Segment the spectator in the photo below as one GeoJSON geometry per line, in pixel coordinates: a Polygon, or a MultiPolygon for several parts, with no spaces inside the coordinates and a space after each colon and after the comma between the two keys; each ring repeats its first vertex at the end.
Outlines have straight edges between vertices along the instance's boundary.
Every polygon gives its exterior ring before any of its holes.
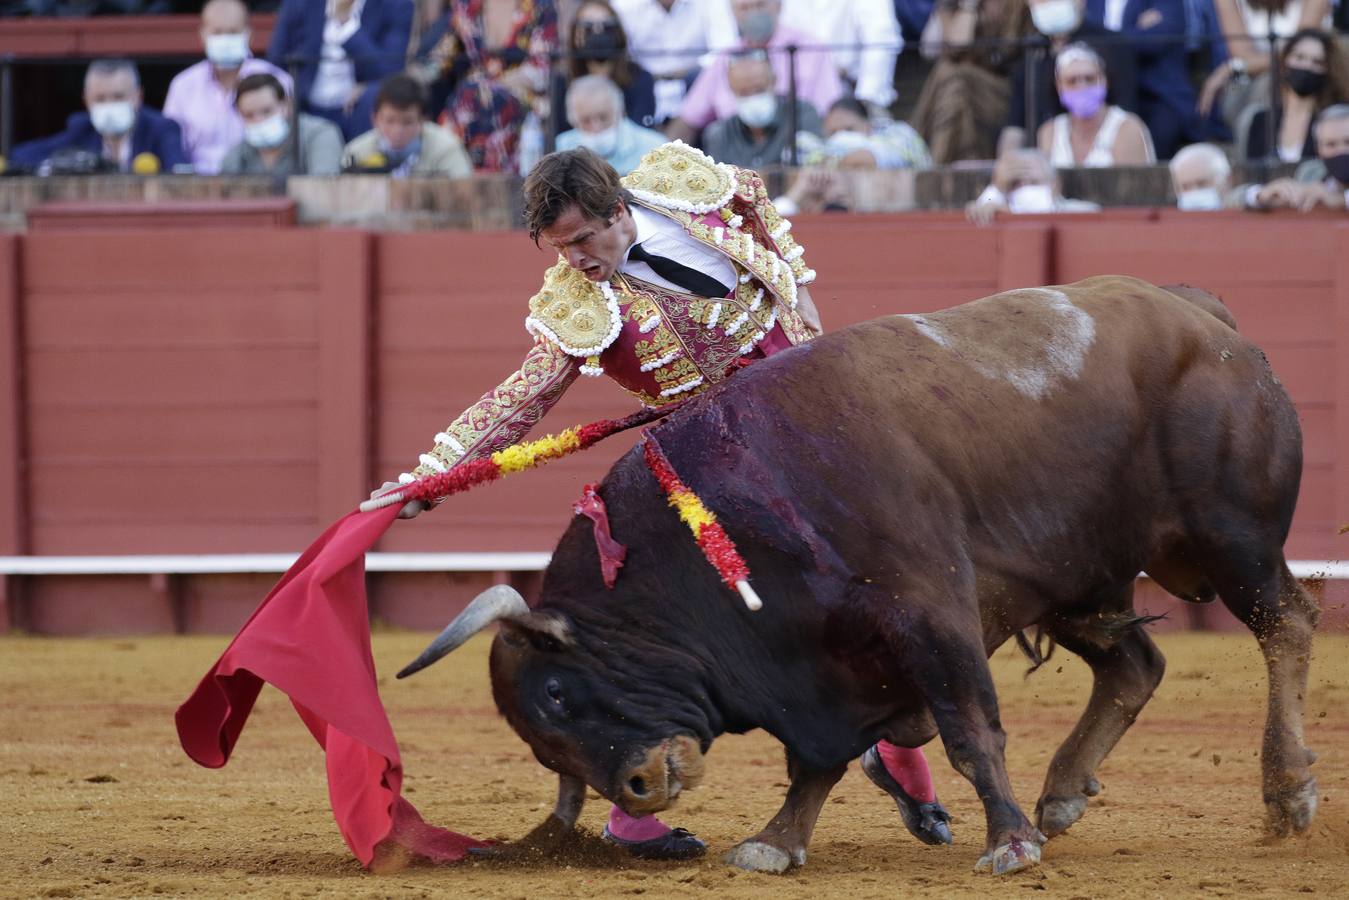
{"type": "Polygon", "coordinates": [[[459,139],[450,131],[425,120],[425,96],[421,85],[409,75],[397,74],[385,79],[378,89],[372,121],[374,128],[349,142],[344,151],[343,170],[385,171],[397,178],[410,176],[462,178],[471,176],[471,164],[459,139]]]}
{"type": "Polygon", "coordinates": [[[1055,88],[1053,57],[1072,43],[1085,43],[1103,59],[1111,80],[1109,94],[1113,104],[1133,113],[1138,111],[1137,71],[1132,51],[1103,27],[1083,19],[1083,0],[1028,0],[1032,21],[1038,34],[1033,43],[1013,67],[1008,119],[998,141],[999,155],[1024,143],[1028,124],[1034,133],[1060,110],[1055,88]],[[1031,107],[1027,107],[1027,78],[1032,79],[1031,107]]]}
{"type": "MultiPolygon", "coordinates": [[[[780,24],[781,0],[730,0],[740,34],[739,49],[765,49],[775,75],[775,92],[779,95],[791,94],[790,62],[786,49],[789,45],[804,46],[819,42],[811,36],[780,24]]],[[[716,120],[730,119],[737,114],[738,100],[729,83],[727,55],[721,55],[700,73],[684,100],[679,116],[668,131],[673,136],[692,142],[697,132],[716,120]]],[[[796,58],[796,96],[814,107],[820,117],[844,91],[832,58],[827,54],[802,52],[796,58]]]]}
{"type": "Polygon", "coordinates": [[[329,119],[340,127],[346,140],[366,130],[371,116],[375,86],[383,77],[403,69],[413,15],[413,0],[282,0],[267,55],[271,62],[286,69],[295,64],[295,91],[301,110],[329,119]]]}
{"type": "Polygon", "coordinates": [[[244,140],[227,152],[220,171],[228,175],[334,175],[338,173],[342,150],[341,134],[336,125],[322,118],[302,113],[297,116],[298,152],[295,147],[296,135],[292,134],[290,124],[291,107],[279,80],[268,73],[244,77],[238,84],[235,103],[244,124],[244,140]]]}
{"type": "Polygon", "coordinates": [[[1207,116],[1222,96],[1222,115],[1240,138],[1241,127],[1252,105],[1266,102],[1271,95],[1269,87],[1270,37],[1287,39],[1302,29],[1330,29],[1331,0],[1214,0],[1222,33],[1225,37],[1229,57],[1209,74],[1200,92],[1198,104],[1200,113],[1207,116]]]}
{"type": "Polygon", "coordinates": [[[1261,160],[1275,154],[1281,162],[1291,163],[1315,158],[1317,154],[1312,127],[1316,115],[1324,108],[1349,101],[1349,77],[1343,52],[1333,35],[1314,29],[1306,29],[1295,34],[1284,47],[1280,57],[1281,103],[1272,113],[1268,106],[1257,107],[1252,114],[1244,143],[1246,160],[1261,160]],[[1274,147],[1270,146],[1270,134],[1274,136],[1274,147]]]}
{"type": "Polygon", "coordinates": [[[928,150],[920,135],[911,127],[903,122],[883,121],[879,128],[874,124],[865,105],[855,97],[844,97],[833,103],[823,122],[824,144],[806,156],[806,163],[813,165],[832,162],[840,168],[857,169],[926,168],[932,166],[928,150]]]}
{"type": "Polygon", "coordinates": [[[518,172],[542,152],[542,119],[547,111],[547,86],[552,54],[558,43],[558,16],[554,0],[448,0],[448,10],[427,35],[428,54],[440,67],[439,85],[444,88],[445,110],[466,148],[475,169],[483,171],[518,172]]]}
{"type": "Polygon", "coordinates": [[[1346,194],[1349,190],[1349,104],[1338,104],[1323,111],[1313,127],[1318,158],[1304,162],[1298,169],[1294,178],[1281,178],[1264,185],[1248,185],[1241,190],[1245,208],[1262,210],[1281,209],[1295,209],[1306,212],[1319,206],[1342,210],[1346,205],[1346,194]]]}
{"type": "Polygon", "coordinates": [[[632,60],[623,28],[612,6],[603,0],[582,0],[572,21],[567,43],[569,57],[564,61],[566,77],[554,77],[551,105],[558,133],[574,127],[576,123],[567,119],[568,112],[565,96],[570,81],[588,75],[605,76],[621,89],[627,117],[640,126],[651,128],[658,124],[656,116],[655,83],[651,74],[632,60]]]}
{"type": "Polygon", "coordinates": [[[1008,77],[1020,53],[1020,43],[1030,32],[1030,20],[1026,0],[940,0],[924,32],[924,54],[938,54],[937,62],[927,77],[912,116],[913,125],[927,143],[934,162],[942,165],[965,159],[991,159],[996,153],[998,132],[1007,121],[1010,96],[1008,77]]]}
{"type": "Polygon", "coordinates": [[[9,161],[12,167],[35,169],[55,154],[65,151],[83,151],[102,158],[116,171],[146,174],[171,171],[188,165],[178,124],[143,104],[138,72],[134,64],[126,60],[103,59],[93,61],[87,68],[84,80],[83,97],[86,111],[72,114],[64,132],[14,146],[9,161]]]}
{"type": "MultiPolygon", "coordinates": [[[[1132,54],[1137,71],[1138,112],[1148,129],[1159,157],[1168,158],[1186,142],[1205,140],[1215,129],[1196,110],[1197,94],[1191,75],[1191,53],[1209,51],[1205,54],[1210,70],[1225,61],[1227,54],[1212,0],[1086,0],[1085,19],[1117,35],[1132,54]]],[[[1218,126],[1219,135],[1226,138],[1226,130],[1218,126]]]]}
{"type": "Polygon", "coordinates": [[[1152,165],[1156,160],[1147,128],[1138,117],[1106,102],[1107,76],[1102,59],[1085,44],[1073,44],[1063,49],[1055,60],[1055,80],[1059,99],[1068,112],[1058,115],[1040,127],[1036,144],[1056,168],[1152,165]]]}
{"type": "Polygon", "coordinates": [[[1216,145],[1209,143],[1200,143],[1184,147],[1174,155],[1169,165],[1173,189],[1179,209],[1183,211],[1207,211],[1218,210],[1230,205],[1240,206],[1240,202],[1232,203],[1229,199],[1231,187],[1231,166],[1226,154],[1216,145]]]}
{"type": "Polygon", "coordinates": [[[210,0],[202,7],[200,35],[207,57],[175,76],[169,87],[163,113],[178,123],[182,132],[184,148],[197,174],[212,175],[218,173],[225,153],[242,139],[243,125],[233,103],[235,87],[240,79],[252,74],[267,73],[277,77],[289,93],[291,89],[289,76],[268,62],[250,57],[248,10],[242,0],[210,0]]]}
{"type": "Polygon", "coordinates": [[[621,21],[635,61],[655,77],[656,123],[676,119],[687,89],[699,72],[704,57],[713,50],[724,50],[735,46],[738,40],[736,25],[727,0],[613,0],[613,6],[621,21]]]}
{"type": "Polygon", "coordinates": [[[897,57],[903,46],[893,0],[783,0],[782,19],[785,26],[803,33],[812,34],[818,43],[830,45],[833,58],[840,75],[855,96],[869,106],[876,117],[888,117],[890,107],[896,99],[894,81],[897,57]]]}
{"type": "Polygon", "coordinates": [[[967,215],[975,224],[986,225],[991,223],[997,212],[1008,212],[1014,214],[1088,212],[1100,211],[1098,204],[1063,197],[1056,169],[1046,156],[1038,150],[1026,149],[1014,149],[998,159],[994,166],[992,183],[966,209],[967,215]]]}
{"type": "Polygon", "coordinates": [[[559,135],[556,142],[558,150],[569,150],[584,146],[593,151],[607,162],[622,176],[635,169],[644,154],[666,142],[664,134],[638,125],[625,115],[623,93],[615,83],[601,75],[585,75],[571,82],[566,98],[567,116],[577,127],[559,135]]]}
{"type": "Polygon", "coordinates": [[[710,124],[704,135],[703,149],[717,161],[745,168],[760,169],[766,165],[790,164],[790,105],[795,104],[797,131],[817,136],[821,133],[820,115],[807,103],[787,97],[775,88],[775,72],[764,51],[749,51],[729,59],[727,70],[728,82],[734,98],[735,114],[710,124]]]}

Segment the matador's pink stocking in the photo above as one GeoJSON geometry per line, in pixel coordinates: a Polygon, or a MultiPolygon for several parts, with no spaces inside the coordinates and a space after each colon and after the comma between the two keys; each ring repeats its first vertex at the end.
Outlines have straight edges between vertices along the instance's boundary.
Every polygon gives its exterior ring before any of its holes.
{"type": "Polygon", "coordinates": [[[877,746],[879,755],[887,771],[911,797],[921,803],[930,803],[937,800],[929,769],[921,749],[902,747],[881,739],[877,746]]]}

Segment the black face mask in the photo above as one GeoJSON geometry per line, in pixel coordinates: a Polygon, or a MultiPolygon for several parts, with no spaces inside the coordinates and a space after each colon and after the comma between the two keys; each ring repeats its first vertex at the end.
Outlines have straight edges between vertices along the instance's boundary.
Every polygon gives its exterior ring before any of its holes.
{"type": "Polygon", "coordinates": [[[622,42],[621,38],[622,34],[620,26],[616,23],[608,23],[599,29],[586,29],[582,34],[578,49],[579,54],[585,58],[608,58],[617,56],[621,48],[622,42]]]}
{"type": "Polygon", "coordinates": [[[1342,153],[1323,160],[1328,172],[1340,185],[1349,187],[1349,153],[1342,153]]]}
{"type": "Polygon", "coordinates": [[[1289,87],[1300,97],[1311,97],[1320,93],[1326,82],[1326,74],[1296,67],[1288,67],[1286,71],[1286,80],[1289,87]]]}

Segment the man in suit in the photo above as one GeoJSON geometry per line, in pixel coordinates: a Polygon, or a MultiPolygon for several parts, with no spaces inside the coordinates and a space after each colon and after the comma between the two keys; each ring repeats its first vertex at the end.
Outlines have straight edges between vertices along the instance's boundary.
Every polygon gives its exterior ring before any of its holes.
{"type": "Polygon", "coordinates": [[[93,61],[86,71],[83,95],[86,111],[71,115],[64,132],[15,146],[9,161],[15,167],[35,169],[59,151],[81,150],[99,156],[118,172],[134,171],[143,174],[172,171],[174,167],[188,165],[178,125],[158,112],[143,105],[137,68],[129,60],[108,60],[93,61]]]}
{"type": "MultiPolygon", "coordinates": [[[[1148,126],[1158,158],[1166,159],[1187,143],[1206,139],[1209,135],[1205,122],[1197,111],[1197,94],[1190,76],[1189,51],[1201,49],[1208,32],[1216,32],[1216,14],[1208,0],[1086,0],[1085,21],[1118,35],[1126,49],[1132,52],[1137,70],[1137,113],[1148,126]]],[[[1210,64],[1220,64],[1228,55],[1223,40],[1211,40],[1210,64]]]]}
{"type": "Polygon", "coordinates": [[[295,96],[304,111],[329,119],[339,125],[347,141],[369,129],[378,84],[384,77],[403,70],[414,10],[411,0],[282,0],[267,55],[269,61],[287,70],[294,62],[295,96]]]}

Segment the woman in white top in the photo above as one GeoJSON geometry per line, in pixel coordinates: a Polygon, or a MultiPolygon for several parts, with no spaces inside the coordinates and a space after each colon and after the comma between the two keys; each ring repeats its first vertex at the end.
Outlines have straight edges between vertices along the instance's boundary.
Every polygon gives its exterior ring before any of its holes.
{"type": "Polygon", "coordinates": [[[1067,111],[1040,126],[1036,143],[1056,168],[1130,166],[1150,165],[1156,161],[1150,135],[1145,124],[1135,115],[1115,106],[1106,104],[1107,82],[1104,62],[1096,52],[1084,44],[1076,43],[1064,48],[1055,59],[1055,82],[1059,97],[1067,111]]]}

